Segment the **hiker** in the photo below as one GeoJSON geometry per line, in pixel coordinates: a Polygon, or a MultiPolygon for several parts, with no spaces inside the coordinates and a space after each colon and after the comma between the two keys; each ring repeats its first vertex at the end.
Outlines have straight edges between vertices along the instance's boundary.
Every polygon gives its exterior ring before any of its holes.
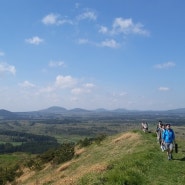
{"type": "Polygon", "coordinates": [[[168,160],[171,160],[172,158],[173,147],[173,143],[175,143],[175,134],[173,130],[172,128],[171,130],[171,126],[170,124],[166,124],[166,128],[162,135],[162,140],[164,141],[162,141],[166,148],[167,152],[168,160]]]}
{"type": "Polygon", "coordinates": [[[142,122],[142,129],[144,132],[148,132],[148,123],[146,122],[142,122]]]}
{"type": "Polygon", "coordinates": [[[163,141],[162,138],[163,133],[165,130],[165,124],[161,124],[160,134],[161,133],[160,135],[161,137],[160,143],[161,141],[160,145],[160,147],[163,153],[166,149],[166,148],[163,142],[162,141],[163,141]]]}
{"type": "Polygon", "coordinates": [[[156,131],[157,139],[158,144],[159,142],[160,148],[162,151],[163,153],[166,149],[166,148],[163,142],[162,141],[162,135],[165,129],[165,125],[163,124],[161,120],[159,120],[156,131]]]}
{"type": "Polygon", "coordinates": [[[161,120],[159,120],[158,124],[156,129],[157,141],[161,147],[162,138],[162,134],[163,130],[162,129],[162,125],[163,125],[161,120]]]}

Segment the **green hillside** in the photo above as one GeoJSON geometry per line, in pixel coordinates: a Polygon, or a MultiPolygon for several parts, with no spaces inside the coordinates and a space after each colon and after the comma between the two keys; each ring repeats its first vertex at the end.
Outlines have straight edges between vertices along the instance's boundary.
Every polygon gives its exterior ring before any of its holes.
{"type": "Polygon", "coordinates": [[[170,161],[167,160],[166,153],[161,151],[158,144],[154,133],[144,133],[140,131],[134,131],[132,132],[128,132],[108,137],[100,143],[94,143],[87,147],[82,148],[76,147],[75,157],[71,160],[61,165],[56,165],[46,164],[42,170],[35,171],[28,169],[23,169],[24,173],[21,177],[17,179],[15,184],[28,185],[38,184],[47,185],[175,185],[185,185],[185,146],[183,138],[177,138],[177,142],[179,145],[179,152],[174,154],[174,159],[170,161]]]}

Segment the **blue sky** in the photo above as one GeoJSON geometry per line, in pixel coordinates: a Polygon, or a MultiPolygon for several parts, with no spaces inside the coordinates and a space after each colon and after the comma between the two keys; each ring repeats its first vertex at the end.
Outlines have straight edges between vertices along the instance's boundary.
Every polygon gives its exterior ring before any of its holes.
{"type": "Polygon", "coordinates": [[[185,107],[185,100],[184,96],[185,92],[184,80],[185,66],[185,39],[184,35],[185,31],[185,1],[181,0],[157,0],[153,1],[143,0],[51,0],[0,0],[0,109],[6,109],[12,111],[27,111],[38,110],[54,106],[60,106],[68,109],[77,108],[83,108],[91,110],[101,108],[111,109],[123,108],[131,110],[165,110],[185,107]]]}

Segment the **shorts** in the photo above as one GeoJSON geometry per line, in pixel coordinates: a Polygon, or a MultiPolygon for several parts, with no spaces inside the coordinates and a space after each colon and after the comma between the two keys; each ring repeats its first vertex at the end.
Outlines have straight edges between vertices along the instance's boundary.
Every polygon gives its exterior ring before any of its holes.
{"type": "Polygon", "coordinates": [[[165,147],[168,151],[168,148],[171,152],[173,149],[173,143],[165,143],[165,147]]]}
{"type": "Polygon", "coordinates": [[[165,151],[166,149],[165,143],[164,145],[162,142],[161,147],[162,151],[165,151]]]}

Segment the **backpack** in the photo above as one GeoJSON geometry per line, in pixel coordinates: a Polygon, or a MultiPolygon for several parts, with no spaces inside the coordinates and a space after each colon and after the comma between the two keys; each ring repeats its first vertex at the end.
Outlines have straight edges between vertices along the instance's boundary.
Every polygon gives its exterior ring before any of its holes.
{"type": "Polygon", "coordinates": [[[179,144],[175,143],[175,153],[178,153],[178,145],[179,144]]]}

